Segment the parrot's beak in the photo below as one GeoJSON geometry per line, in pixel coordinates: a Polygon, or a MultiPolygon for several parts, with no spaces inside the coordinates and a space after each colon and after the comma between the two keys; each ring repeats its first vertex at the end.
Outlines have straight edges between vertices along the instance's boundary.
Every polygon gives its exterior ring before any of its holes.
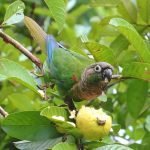
{"type": "Polygon", "coordinates": [[[104,82],[108,83],[108,81],[109,83],[112,77],[112,72],[113,74],[112,69],[108,68],[103,71],[103,76],[104,82]]]}

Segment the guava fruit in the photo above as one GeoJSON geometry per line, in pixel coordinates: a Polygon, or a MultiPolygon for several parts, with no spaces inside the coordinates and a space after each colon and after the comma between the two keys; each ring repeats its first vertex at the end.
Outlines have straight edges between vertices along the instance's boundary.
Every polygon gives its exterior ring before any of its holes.
{"type": "Polygon", "coordinates": [[[88,140],[99,140],[103,138],[105,136],[109,134],[112,124],[112,118],[108,115],[101,109],[96,110],[95,108],[82,106],[78,113],[76,118],[76,122],[77,128],[79,128],[84,138],[88,140]]]}

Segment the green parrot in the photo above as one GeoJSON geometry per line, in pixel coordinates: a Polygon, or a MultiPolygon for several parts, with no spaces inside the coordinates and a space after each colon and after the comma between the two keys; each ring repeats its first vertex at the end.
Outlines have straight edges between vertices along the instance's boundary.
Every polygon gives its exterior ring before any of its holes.
{"type": "Polygon", "coordinates": [[[111,79],[113,71],[113,67],[109,64],[105,62],[94,62],[94,60],[77,53],[70,50],[68,50],[55,40],[55,38],[51,35],[47,35],[43,30],[35,21],[28,17],[25,17],[24,21],[31,34],[36,41],[37,41],[40,46],[42,50],[46,51],[47,55],[47,58],[44,64],[44,65],[43,69],[46,77],[50,79],[50,81],[57,85],[58,90],[60,94],[65,101],[68,105],[70,110],[74,110],[74,106],[72,100],[78,101],[83,100],[92,100],[102,94],[111,79]]]}

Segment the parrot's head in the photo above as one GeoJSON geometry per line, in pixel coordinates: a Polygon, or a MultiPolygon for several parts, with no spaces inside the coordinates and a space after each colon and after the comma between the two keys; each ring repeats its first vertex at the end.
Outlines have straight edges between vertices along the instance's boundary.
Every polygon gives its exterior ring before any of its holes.
{"type": "Polygon", "coordinates": [[[95,63],[91,65],[86,68],[82,75],[82,80],[88,83],[88,84],[95,85],[95,84],[97,85],[98,84],[105,87],[110,81],[112,77],[113,72],[113,68],[109,63],[103,62],[98,62],[96,63],[95,63]]]}

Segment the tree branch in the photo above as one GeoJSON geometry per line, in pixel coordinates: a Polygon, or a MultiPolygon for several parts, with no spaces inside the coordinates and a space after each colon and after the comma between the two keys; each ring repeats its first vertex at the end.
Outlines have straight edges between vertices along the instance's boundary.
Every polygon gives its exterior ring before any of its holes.
{"type": "Polygon", "coordinates": [[[4,118],[8,116],[8,114],[0,105],[0,113],[4,118]]]}
{"type": "Polygon", "coordinates": [[[112,79],[116,79],[118,80],[108,85],[106,90],[111,87],[114,86],[114,85],[119,83],[125,80],[133,79],[137,79],[133,77],[124,77],[120,75],[114,75],[113,74],[112,79]]]}
{"type": "Polygon", "coordinates": [[[17,41],[2,31],[0,29],[0,37],[7,43],[9,43],[19,50],[19,51],[29,58],[39,69],[42,69],[42,65],[41,61],[28,50],[21,44],[17,41]]]}

